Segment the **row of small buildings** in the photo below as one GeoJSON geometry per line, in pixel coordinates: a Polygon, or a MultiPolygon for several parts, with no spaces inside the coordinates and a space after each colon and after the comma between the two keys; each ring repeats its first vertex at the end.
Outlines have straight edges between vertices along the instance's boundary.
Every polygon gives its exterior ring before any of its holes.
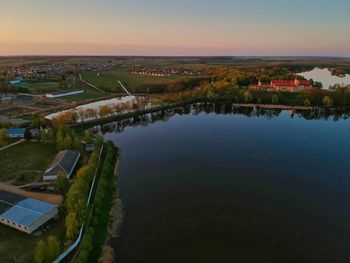
{"type": "Polygon", "coordinates": [[[132,69],[131,72],[133,74],[143,75],[150,76],[162,77],[171,76],[175,74],[195,75],[197,75],[201,73],[192,68],[174,67],[176,68],[142,68],[132,69]]]}

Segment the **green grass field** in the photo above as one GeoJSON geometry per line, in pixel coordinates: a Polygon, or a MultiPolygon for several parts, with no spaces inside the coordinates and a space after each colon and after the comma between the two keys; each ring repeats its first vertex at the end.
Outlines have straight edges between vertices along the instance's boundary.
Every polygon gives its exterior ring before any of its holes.
{"type": "Polygon", "coordinates": [[[120,93],[125,92],[118,83],[118,79],[123,83],[130,92],[136,92],[139,85],[144,84],[148,84],[163,83],[168,80],[162,78],[134,75],[129,72],[125,69],[118,69],[114,70],[102,72],[98,77],[96,72],[84,72],[82,75],[83,79],[87,81],[108,92],[116,92],[120,93]]]}
{"type": "Polygon", "coordinates": [[[50,144],[46,144],[30,142],[25,142],[0,152],[0,181],[12,181],[13,184],[17,185],[21,185],[33,182],[36,182],[40,180],[43,172],[56,153],[54,145],[50,144]]]}
{"type": "Polygon", "coordinates": [[[46,241],[49,235],[56,235],[60,239],[62,239],[64,234],[64,220],[56,220],[49,224],[50,228],[48,231],[44,232],[42,236],[38,237],[24,233],[12,228],[6,226],[0,223],[0,262],[13,263],[21,263],[34,262],[34,258],[36,245],[39,240],[43,240],[46,241]]]}
{"type": "Polygon", "coordinates": [[[139,88],[143,85],[155,85],[164,84],[169,82],[181,78],[186,77],[182,75],[175,75],[167,77],[160,77],[146,76],[131,74],[128,70],[128,68],[117,68],[117,69],[101,72],[99,76],[97,76],[97,72],[83,72],[82,76],[84,80],[93,84],[107,92],[116,92],[114,93],[125,92],[118,83],[119,79],[123,84],[131,93],[136,92],[144,92],[139,88]]]}
{"type": "Polygon", "coordinates": [[[27,83],[29,84],[25,86],[30,90],[30,92],[33,94],[44,94],[44,93],[56,91],[58,88],[58,83],[52,82],[45,82],[39,83],[41,82],[36,82],[34,83],[27,83]]]}

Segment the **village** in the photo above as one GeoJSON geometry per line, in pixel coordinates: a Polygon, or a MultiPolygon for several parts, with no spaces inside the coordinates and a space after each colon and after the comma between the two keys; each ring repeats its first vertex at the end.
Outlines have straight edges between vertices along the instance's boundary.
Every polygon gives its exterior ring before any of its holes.
{"type": "Polygon", "coordinates": [[[181,74],[189,76],[199,75],[202,73],[201,72],[192,67],[174,67],[168,68],[170,67],[162,68],[151,68],[142,67],[138,68],[129,70],[132,74],[136,74],[148,76],[161,77],[167,77],[172,76],[177,74],[181,74]]]}

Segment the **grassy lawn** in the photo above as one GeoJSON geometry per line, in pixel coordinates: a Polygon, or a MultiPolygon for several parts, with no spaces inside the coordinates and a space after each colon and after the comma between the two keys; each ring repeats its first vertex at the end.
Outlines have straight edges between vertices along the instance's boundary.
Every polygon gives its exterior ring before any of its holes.
{"type": "Polygon", "coordinates": [[[52,92],[58,90],[58,83],[52,82],[36,82],[34,83],[30,83],[26,86],[30,91],[33,94],[44,94],[48,92],[52,92]]]}
{"type": "Polygon", "coordinates": [[[60,239],[62,239],[64,235],[64,220],[54,220],[49,223],[50,228],[48,231],[44,232],[42,236],[38,237],[24,233],[4,225],[0,223],[0,262],[13,263],[11,262],[21,263],[34,262],[34,257],[36,245],[39,240],[47,240],[49,235],[56,235],[60,239]]]}
{"type": "Polygon", "coordinates": [[[127,68],[117,68],[117,69],[101,72],[98,77],[96,72],[84,72],[82,75],[83,79],[108,92],[124,92],[120,86],[117,81],[120,80],[126,87],[131,92],[139,92],[139,87],[146,84],[151,85],[163,84],[168,82],[179,78],[183,78],[184,76],[175,75],[168,77],[161,77],[145,76],[133,74],[130,73],[127,68]]]}
{"type": "Polygon", "coordinates": [[[43,172],[56,153],[55,145],[30,142],[25,142],[0,152],[0,181],[12,181],[16,185],[20,185],[38,181],[40,180],[43,172]]]}

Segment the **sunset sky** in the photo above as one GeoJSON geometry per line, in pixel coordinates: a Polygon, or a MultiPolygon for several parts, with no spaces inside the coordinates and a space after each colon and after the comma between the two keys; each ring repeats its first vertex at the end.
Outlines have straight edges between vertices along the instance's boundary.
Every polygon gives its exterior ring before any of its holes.
{"type": "Polygon", "coordinates": [[[0,55],[278,55],[312,55],[335,56],[350,56],[350,0],[344,0],[196,0],[68,0],[13,0],[2,1],[0,11],[0,55]]]}

